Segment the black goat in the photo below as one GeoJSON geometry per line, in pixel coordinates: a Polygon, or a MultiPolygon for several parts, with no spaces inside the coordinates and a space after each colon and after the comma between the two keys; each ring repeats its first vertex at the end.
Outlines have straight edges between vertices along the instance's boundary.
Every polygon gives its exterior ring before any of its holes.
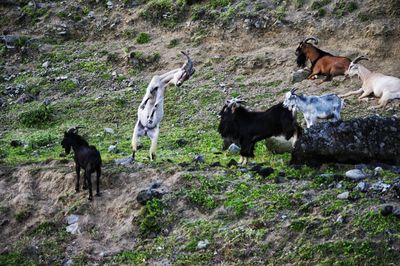
{"type": "Polygon", "coordinates": [[[294,137],[293,145],[302,132],[302,129],[296,124],[296,118],[293,113],[283,106],[283,103],[279,103],[273,106],[264,112],[253,112],[249,111],[240,105],[243,101],[237,99],[233,99],[226,102],[220,113],[221,118],[218,130],[225,141],[236,140],[241,147],[240,153],[241,157],[239,163],[246,164],[248,157],[254,157],[254,150],[256,142],[270,137],[283,135],[288,140],[292,137],[294,137]]]}
{"type": "Polygon", "coordinates": [[[97,183],[96,196],[100,196],[99,185],[100,181],[102,160],[99,151],[93,146],[89,146],[88,142],[79,135],[78,136],[77,131],[78,127],[67,130],[64,134],[64,138],[61,143],[62,147],[65,149],[65,153],[68,154],[70,153],[72,147],[74,154],[75,167],[77,176],[76,188],[76,192],[80,192],[79,191],[80,169],[83,168],[85,172],[84,175],[84,182],[83,189],[89,188],[89,200],[93,199],[92,189],[91,174],[96,172],[97,183]]]}

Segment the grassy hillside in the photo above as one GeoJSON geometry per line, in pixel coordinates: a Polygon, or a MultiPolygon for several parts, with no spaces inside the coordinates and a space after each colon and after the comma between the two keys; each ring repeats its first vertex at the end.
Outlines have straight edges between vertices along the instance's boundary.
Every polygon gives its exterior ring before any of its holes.
{"type": "MultiPolygon", "coordinates": [[[[226,98],[240,95],[252,110],[262,110],[282,100],[285,93],[293,87],[306,94],[338,93],[358,89],[361,84],[357,79],[351,81],[338,77],[329,83],[318,86],[314,80],[292,84],[292,73],[296,70],[294,50],[305,35],[319,36],[321,49],[353,58],[362,53],[372,59],[364,64],[369,68],[397,76],[400,72],[399,20],[400,8],[398,1],[343,1],[339,0],[251,1],[213,0],[209,1],[169,0],[134,1],[76,1],[25,2],[0,3],[0,26],[4,35],[13,37],[0,44],[0,221],[0,265],[85,264],[181,265],[206,264],[268,264],[381,265],[396,264],[400,257],[400,219],[393,215],[383,216],[380,211],[387,205],[400,207],[396,185],[400,182],[397,168],[384,167],[383,173],[373,176],[373,166],[365,166],[370,177],[365,182],[371,185],[380,180],[391,187],[387,190],[369,188],[365,193],[356,190],[357,182],[344,177],[344,173],[355,165],[324,165],[319,168],[289,165],[290,154],[271,154],[262,142],[258,143],[254,160],[246,167],[227,166],[229,161],[239,157],[221,151],[222,141],[217,131],[218,114],[226,98]],[[168,87],[165,102],[165,116],[162,122],[156,162],[148,162],[149,139],[143,138],[143,147],[136,156],[137,162],[127,167],[115,165],[114,160],[131,154],[130,141],[138,106],[153,75],[164,73],[185,62],[179,51],[188,51],[194,60],[196,74],[180,88],[168,87]],[[104,163],[100,197],[88,202],[86,192],[74,193],[74,167],[71,156],[64,157],[60,143],[65,129],[76,125],[85,126],[81,133],[100,150],[104,163]],[[168,193],[160,200],[152,200],[143,207],[136,202],[137,193],[158,181],[168,193]],[[75,235],[66,232],[66,216],[78,214],[80,233],[75,235]],[[256,165],[273,168],[273,174],[263,177],[254,171],[256,165]],[[336,196],[347,191],[350,197],[341,200],[336,196]],[[205,159],[203,163],[192,162],[199,154],[205,159]],[[107,151],[112,144],[118,148],[116,152],[107,151]],[[106,133],[104,128],[112,128],[115,133],[106,133]]],[[[376,114],[386,116],[399,115],[399,102],[393,102],[384,110],[366,110],[377,101],[360,102],[350,96],[343,111],[343,119],[376,114]]]]}

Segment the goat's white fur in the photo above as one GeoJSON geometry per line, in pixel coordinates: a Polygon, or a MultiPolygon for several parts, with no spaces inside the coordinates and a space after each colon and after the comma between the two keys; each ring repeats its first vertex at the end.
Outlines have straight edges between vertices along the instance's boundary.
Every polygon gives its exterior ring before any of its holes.
{"type": "MultiPolygon", "coordinates": [[[[340,120],[341,116],[340,115],[341,109],[343,105],[343,101],[337,95],[333,94],[328,94],[320,96],[310,96],[296,95],[293,90],[286,93],[284,102],[284,106],[291,110],[294,115],[299,111],[303,113],[307,128],[309,128],[316,123],[318,119],[326,119],[333,118],[334,121],[340,120]]],[[[297,135],[296,137],[295,142],[297,139],[297,135]]]]}
{"type": "Polygon", "coordinates": [[[351,77],[357,74],[363,83],[362,87],[358,90],[346,93],[338,97],[345,97],[356,94],[362,94],[357,99],[361,100],[373,93],[375,97],[381,98],[378,100],[379,105],[370,107],[371,108],[384,108],[390,100],[400,98],[400,79],[392,76],[383,75],[383,74],[370,71],[365,67],[359,64],[355,64],[352,62],[349,67],[345,74],[351,77]]]}
{"type": "Polygon", "coordinates": [[[164,115],[164,97],[165,89],[170,85],[180,86],[182,81],[180,79],[186,71],[182,68],[178,68],[161,75],[154,76],[148,86],[144,97],[138,109],[138,120],[134,128],[131,146],[132,144],[133,157],[137,149],[139,137],[146,135],[151,139],[151,145],[149,155],[150,160],[154,160],[160,128],[160,123],[164,115]]]}

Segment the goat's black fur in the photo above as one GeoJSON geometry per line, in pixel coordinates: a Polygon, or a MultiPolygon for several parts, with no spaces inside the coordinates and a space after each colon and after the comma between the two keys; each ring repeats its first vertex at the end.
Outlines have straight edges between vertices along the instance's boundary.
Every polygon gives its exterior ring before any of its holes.
{"type": "Polygon", "coordinates": [[[89,200],[92,200],[93,196],[92,193],[92,189],[91,174],[96,172],[96,181],[97,185],[96,192],[96,196],[100,195],[99,185],[100,181],[102,160],[99,151],[93,146],[89,146],[88,142],[75,132],[68,131],[64,133],[64,138],[61,143],[62,146],[65,150],[66,154],[69,154],[72,148],[74,152],[74,156],[75,166],[77,177],[76,188],[76,192],[80,192],[79,191],[80,169],[83,168],[85,172],[84,175],[84,182],[83,189],[89,188],[89,200]]]}
{"type": "Polygon", "coordinates": [[[296,120],[291,111],[284,107],[282,102],[273,106],[264,112],[251,112],[241,106],[233,107],[224,106],[220,113],[221,118],[218,130],[224,140],[229,139],[237,140],[241,147],[240,154],[245,157],[254,157],[254,149],[256,142],[270,137],[283,135],[288,140],[296,134],[300,136],[302,128],[297,125],[296,120]]]}

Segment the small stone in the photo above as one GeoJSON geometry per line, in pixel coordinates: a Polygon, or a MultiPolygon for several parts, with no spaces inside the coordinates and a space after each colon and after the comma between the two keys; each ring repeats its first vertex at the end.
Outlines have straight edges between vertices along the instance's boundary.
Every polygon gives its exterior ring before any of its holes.
{"type": "Polygon", "coordinates": [[[112,9],[113,7],[113,5],[112,1],[108,0],[110,1],[107,1],[106,6],[107,4],[108,9],[112,9]]]}
{"type": "Polygon", "coordinates": [[[209,246],[209,242],[206,238],[206,240],[199,241],[197,245],[197,249],[203,249],[207,248],[208,244],[209,246]]]}
{"type": "Polygon", "coordinates": [[[12,140],[10,143],[11,146],[14,147],[19,147],[24,145],[22,141],[18,140],[12,140]]]}
{"type": "Polygon", "coordinates": [[[45,61],[42,65],[42,67],[47,69],[50,65],[50,62],[49,61],[45,61]]]}
{"type": "Polygon", "coordinates": [[[133,163],[134,161],[135,160],[131,157],[133,156],[129,156],[124,158],[114,160],[114,162],[116,165],[120,165],[125,166],[133,163]]]}
{"type": "Polygon", "coordinates": [[[176,142],[179,147],[182,147],[187,145],[188,143],[188,141],[184,139],[178,139],[176,142]]]}
{"type": "Polygon", "coordinates": [[[218,162],[213,162],[211,165],[210,163],[210,167],[221,167],[221,163],[217,161],[218,162]]]}
{"type": "Polygon", "coordinates": [[[400,218],[400,208],[397,208],[393,210],[393,215],[398,218],[400,218]]]}
{"type": "Polygon", "coordinates": [[[74,264],[72,259],[67,259],[62,262],[62,266],[73,266],[74,264]]]}
{"type": "Polygon", "coordinates": [[[19,104],[30,102],[34,100],[36,98],[32,95],[27,93],[23,93],[16,101],[16,103],[20,103],[19,104]]]}
{"type": "Polygon", "coordinates": [[[237,161],[233,159],[232,159],[228,162],[227,167],[236,166],[238,165],[237,161]]]}
{"type": "Polygon", "coordinates": [[[345,176],[353,180],[357,181],[365,179],[367,177],[365,173],[362,170],[358,169],[354,169],[347,171],[345,174],[345,176]]]}
{"type": "Polygon", "coordinates": [[[104,128],[104,132],[110,134],[114,134],[114,130],[111,128],[104,128]]]}
{"type": "Polygon", "coordinates": [[[232,143],[228,148],[228,152],[231,154],[238,154],[240,151],[240,147],[238,146],[234,143],[232,143]]]}
{"type": "Polygon", "coordinates": [[[336,220],[337,223],[345,223],[345,218],[341,215],[339,215],[336,220]]]}
{"type": "Polygon", "coordinates": [[[79,228],[78,223],[74,223],[72,224],[68,226],[67,225],[66,231],[72,234],[79,234],[80,232],[79,228]]]}
{"type": "Polygon", "coordinates": [[[382,167],[376,167],[374,170],[374,176],[376,176],[380,175],[383,170],[382,167]]]}
{"type": "Polygon", "coordinates": [[[194,162],[199,163],[204,163],[205,162],[204,157],[203,155],[196,155],[193,159],[194,162]]]}
{"type": "Polygon", "coordinates": [[[292,78],[292,83],[295,83],[300,82],[304,80],[308,77],[309,73],[310,72],[308,72],[303,69],[301,69],[293,73],[292,78]]]}
{"type": "Polygon", "coordinates": [[[274,169],[270,167],[263,167],[258,171],[256,172],[261,176],[265,178],[272,174],[274,171],[274,169]]]}
{"type": "Polygon", "coordinates": [[[341,181],[337,183],[336,186],[337,189],[341,189],[343,186],[342,181],[341,181]]]}
{"type": "Polygon", "coordinates": [[[157,190],[153,189],[147,189],[140,191],[137,196],[136,199],[140,205],[146,205],[147,202],[155,198],[160,199],[162,198],[163,194],[163,193],[157,190]]]}
{"type": "Polygon", "coordinates": [[[66,219],[68,225],[70,225],[78,222],[79,220],[79,216],[74,214],[73,215],[69,215],[66,219]]]}
{"type": "Polygon", "coordinates": [[[44,99],[42,103],[43,103],[43,105],[47,106],[51,104],[52,100],[53,99],[47,98],[45,99],[44,99]]]}
{"type": "Polygon", "coordinates": [[[247,173],[248,171],[248,169],[244,167],[240,167],[239,170],[241,173],[247,173]]]}
{"type": "Polygon", "coordinates": [[[338,195],[337,196],[338,199],[348,199],[349,195],[349,192],[347,191],[345,192],[344,192],[338,195]]]}
{"type": "Polygon", "coordinates": [[[382,209],[381,209],[380,213],[384,216],[386,216],[390,215],[393,211],[393,206],[389,205],[387,205],[382,209]]]}
{"type": "Polygon", "coordinates": [[[119,151],[119,150],[116,145],[110,145],[108,148],[108,152],[111,153],[118,153],[119,151]]]}
{"type": "Polygon", "coordinates": [[[390,185],[386,184],[381,180],[371,185],[371,189],[376,191],[385,192],[390,188],[390,185]]]}
{"type": "Polygon", "coordinates": [[[94,18],[95,16],[95,12],[94,11],[90,11],[87,16],[90,18],[94,18]]]}
{"type": "Polygon", "coordinates": [[[368,190],[369,186],[369,184],[365,182],[360,182],[360,184],[359,182],[355,188],[357,190],[361,192],[366,192],[368,190]]]}

